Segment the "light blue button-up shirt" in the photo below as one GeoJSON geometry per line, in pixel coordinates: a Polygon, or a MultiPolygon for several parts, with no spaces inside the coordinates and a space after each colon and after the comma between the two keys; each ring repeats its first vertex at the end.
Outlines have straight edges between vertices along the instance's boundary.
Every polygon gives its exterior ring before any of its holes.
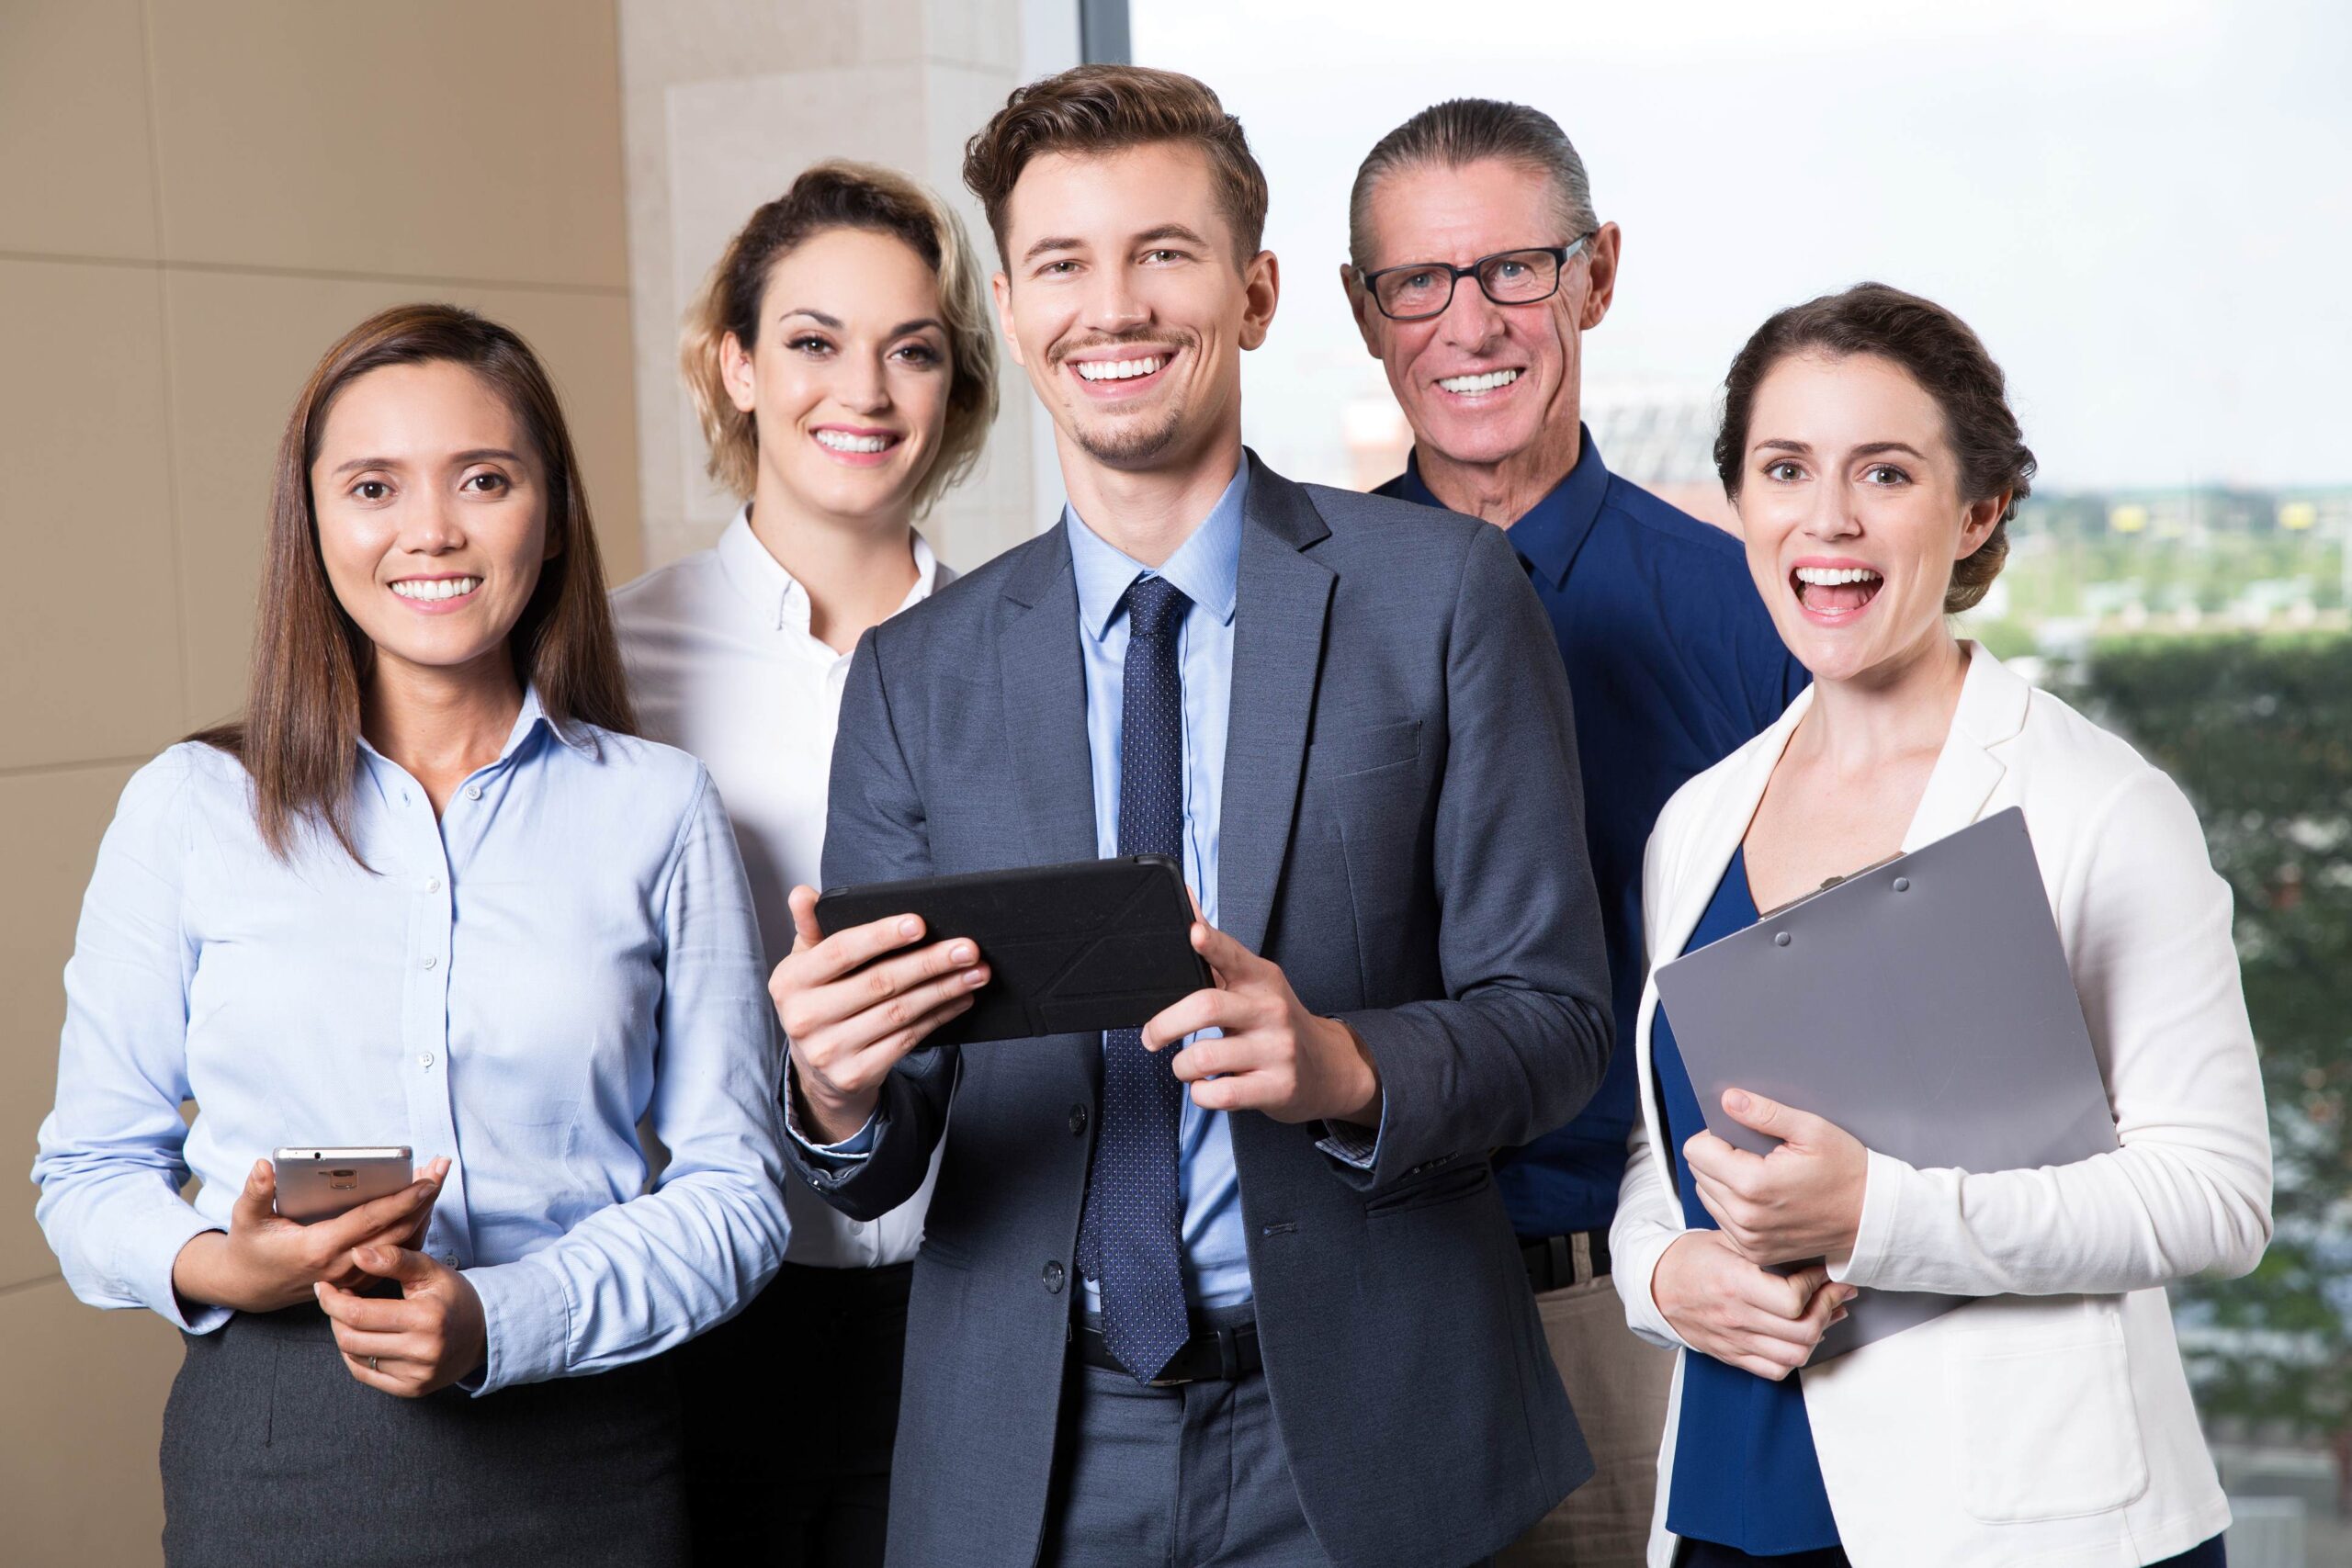
{"type": "Polygon", "coordinates": [[[37,1215],[76,1296],[99,1307],[147,1307],[198,1334],[228,1321],[219,1306],[186,1312],[170,1281],[174,1258],[195,1234],[222,1229],[252,1163],[283,1145],[399,1145],[453,1162],[423,1246],[466,1274],[484,1306],[489,1352],[477,1391],[618,1366],[659,1352],[729,1316],[777,1269],[786,1241],[775,1040],[754,913],[732,832],[706,772],[686,753],[581,724],[554,725],[529,693],[500,758],[466,779],[440,819],[414,777],[363,743],[350,824],[365,869],[322,834],[282,863],[261,842],[242,764],[207,745],[175,745],[132,777],[101,847],[68,967],[56,1106],[40,1131],[37,1215]],[[644,1117],[672,1156],[651,1192],[636,1128],[644,1117]],[[203,1183],[192,1205],[179,1192],[191,1173],[203,1183]]]}
{"type": "MultiPolygon", "coordinates": [[[[1159,569],[1148,569],[1106,542],[1068,507],[1064,514],[1078,592],[1098,854],[1117,856],[1125,660],[1130,630],[1122,599],[1139,576],[1162,576],[1191,600],[1177,630],[1183,715],[1183,860],[1186,877],[1209,924],[1216,924],[1220,806],[1227,735],[1239,558],[1248,476],[1246,461],[1202,523],[1159,569]]],[[[1251,1291],[1238,1185],[1227,1112],[1202,1111],[1187,1095],[1182,1102],[1178,1169],[1184,1200],[1182,1236],[1185,1285],[1194,1304],[1218,1307],[1249,1302],[1251,1291]]],[[[1087,1306],[1099,1311],[1099,1288],[1091,1279],[1085,1284],[1087,1306]]]]}

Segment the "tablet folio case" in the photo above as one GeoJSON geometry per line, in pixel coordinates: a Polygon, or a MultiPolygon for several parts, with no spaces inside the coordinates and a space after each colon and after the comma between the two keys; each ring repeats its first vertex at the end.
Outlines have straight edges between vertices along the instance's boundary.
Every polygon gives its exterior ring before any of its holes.
{"type": "Polygon", "coordinates": [[[846,928],[911,912],[926,921],[925,943],[962,937],[975,941],[992,973],[973,1008],[928,1037],[925,1044],[949,1044],[1139,1027],[1165,1008],[1212,983],[1206,965],[1190,947],[1191,903],[1178,865],[1166,856],[1140,855],[827,890],[816,908],[820,929],[828,936],[846,928]]]}

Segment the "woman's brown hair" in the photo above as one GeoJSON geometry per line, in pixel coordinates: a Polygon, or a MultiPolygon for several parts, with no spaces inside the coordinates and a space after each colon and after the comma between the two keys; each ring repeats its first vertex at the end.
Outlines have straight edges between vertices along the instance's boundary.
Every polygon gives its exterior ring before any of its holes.
{"type": "Polygon", "coordinates": [[[760,207],[727,247],[688,314],[681,345],[681,370],[705,434],[711,478],[737,497],[749,497],[756,487],[758,442],[755,415],[736,407],[724,386],[723,346],[730,335],[748,355],[758,343],[761,308],[770,272],[778,260],[820,233],[847,227],[886,234],[901,241],[932,269],[937,280],[941,322],[948,339],[950,379],[945,421],[939,449],[913,492],[917,517],[969,471],[979,456],[997,409],[995,343],[984,283],[962,224],[937,197],[909,178],[876,165],[831,159],[799,174],[786,194],[760,207]]]}
{"type": "Polygon", "coordinates": [[[1836,356],[1871,355],[1901,367],[1939,404],[1959,470],[1962,501],[1972,503],[2007,495],[2002,514],[1980,547],[1955,563],[1945,603],[1946,614],[1958,614],[1979,604],[2002,569],[2008,548],[2007,527],[2018,502],[2029,495],[2037,462],[2007,400],[2005,375],[1971,328],[1952,312],[1925,299],[1880,283],[1868,282],[1777,312],[1741,348],[1726,378],[1724,412],[1713,454],[1724,490],[1735,501],[1739,496],[1754,399],[1765,376],[1783,359],[1810,353],[1836,356]]]}
{"type": "Polygon", "coordinates": [[[277,450],[247,703],[242,717],[189,737],[239,757],[253,780],[256,825],[273,853],[288,860],[301,827],[323,827],[354,860],[360,859],[350,831],[351,790],[358,762],[362,690],[375,648],[335,596],[321,552],[310,477],[329,412],[341,391],[356,378],[387,366],[450,363],[469,368],[505,401],[545,470],[550,557],[507,642],[518,681],[536,688],[541,707],[554,723],[583,722],[623,734],[636,730],[606,598],[605,577],[573,446],[553,388],[534,351],[512,330],[454,305],[412,304],[388,309],[361,322],[329,349],[310,376],[288,419],[277,450]]]}

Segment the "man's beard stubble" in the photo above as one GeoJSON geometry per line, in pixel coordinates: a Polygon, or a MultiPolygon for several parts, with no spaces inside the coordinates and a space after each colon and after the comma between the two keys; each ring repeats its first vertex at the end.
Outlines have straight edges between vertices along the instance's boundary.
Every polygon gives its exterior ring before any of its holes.
{"type": "MultiPolygon", "coordinates": [[[[1090,457],[1109,467],[1123,468],[1147,463],[1165,455],[1174,445],[1183,424],[1184,406],[1180,396],[1157,412],[1114,415],[1092,423],[1081,417],[1090,411],[1082,401],[1076,407],[1082,416],[1073,420],[1072,438],[1090,457]]],[[[1198,341],[1191,333],[1160,333],[1124,336],[1101,336],[1064,346],[1052,359],[1057,371],[1070,354],[1124,344],[1174,347],[1179,356],[1197,352],[1198,341]]]]}

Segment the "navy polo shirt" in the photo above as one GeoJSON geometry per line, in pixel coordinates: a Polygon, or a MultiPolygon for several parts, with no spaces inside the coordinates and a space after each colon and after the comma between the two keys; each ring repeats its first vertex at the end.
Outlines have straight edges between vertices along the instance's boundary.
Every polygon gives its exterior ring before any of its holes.
{"type": "MultiPolygon", "coordinates": [[[[1809,679],[1783,647],[1754,587],[1739,541],[1609,472],[1588,429],[1574,469],[1508,531],[1549,616],[1570,682],[1584,786],[1585,827],[1611,966],[1617,1046],[1601,1087],[1578,1118],[1498,1162],[1498,1180],[1516,1232],[1528,1238],[1608,1228],[1613,1215],[1637,1105],[1634,1030],[1645,977],[1640,898],[1644,851],[1660,809],[1677,789],[1771,724],[1809,679]]],[[[1407,471],[1376,493],[1440,506],[1410,460],[1407,471]]]]}

